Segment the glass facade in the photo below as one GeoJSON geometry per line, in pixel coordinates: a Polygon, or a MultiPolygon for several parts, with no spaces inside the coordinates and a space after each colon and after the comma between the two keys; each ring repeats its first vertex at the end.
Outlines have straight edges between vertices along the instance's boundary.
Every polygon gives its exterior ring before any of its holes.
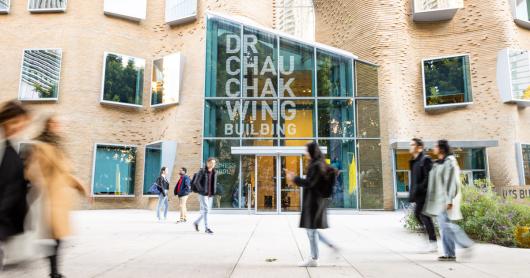
{"type": "Polygon", "coordinates": [[[295,211],[300,209],[301,190],[287,183],[283,169],[303,174],[308,163],[300,156],[261,156],[232,154],[232,147],[290,147],[303,146],[309,142],[316,141],[327,148],[327,161],[340,171],[331,206],[335,208],[383,208],[380,140],[379,135],[378,83],[376,67],[330,50],[288,38],[231,20],[210,15],[207,22],[206,78],[204,124],[203,160],[212,156],[218,158],[218,181],[219,193],[214,204],[214,208],[255,208],[259,211],[295,211]],[[362,114],[356,113],[356,106],[362,107],[362,114]],[[362,91],[355,92],[356,80],[362,91]],[[359,202],[359,192],[365,203],[359,202]],[[361,129],[364,135],[357,134],[361,129]]]}
{"type": "Polygon", "coordinates": [[[152,144],[146,146],[145,151],[144,171],[143,192],[144,195],[155,195],[149,192],[151,185],[155,182],[159,175],[162,165],[162,150],[160,144],[152,144]]]}
{"type": "Polygon", "coordinates": [[[94,196],[105,195],[129,196],[134,195],[136,156],[136,147],[115,145],[105,145],[99,144],[95,147],[92,190],[94,196]]]}
{"type": "Polygon", "coordinates": [[[142,106],[143,86],[145,66],[145,60],[129,56],[110,53],[105,53],[104,64],[104,73],[102,89],[102,102],[116,104],[134,106],[142,106]]]}
{"type": "MultiPolygon", "coordinates": [[[[486,148],[454,148],[453,152],[458,162],[461,169],[461,179],[464,184],[472,184],[477,180],[487,179],[488,175],[488,170],[486,152],[486,148]]],[[[396,193],[402,193],[409,192],[410,186],[410,168],[409,163],[411,156],[407,150],[395,150],[395,175],[396,193]]],[[[397,203],[400,207],[409,200],[405,198],[398,198],[397,203]]],[[[435,157],[432,151],[427,151],[427,155],[433,158],[435,157]]]]}
{"type": "Polygon", "coordinates": [[[523,144],[521,145],[522,155],[522,161],[521,161],[523,165],[524,183],[526,185],[530,185],[530,144],[523,144]]]}
{"type": "Polygon", "coordinates": [[[471,83],[469,56],[465,55],[463,56],[450,57],[426,60],[423,61],[424,95],[425,108],[434,108],[438,106],[463,104],[472,102],[471,83]]]}

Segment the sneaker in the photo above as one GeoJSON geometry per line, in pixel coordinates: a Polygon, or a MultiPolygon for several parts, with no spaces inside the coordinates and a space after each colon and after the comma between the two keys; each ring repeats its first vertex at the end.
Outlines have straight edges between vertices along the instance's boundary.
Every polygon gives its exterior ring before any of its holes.
{"type": "Polygon", "coordinates": [[[209,228],[205,230],[205,233],[209,234],[213,234],[214,232],[210,229],[209,228]]]}
{"type": "Polygon", "coordinates": [[[197,223],[193,223],[193,225],[196,231],[199,232],[199,227],[197,223]]]}
{"type": "Polygon", "coordinates": [[[319,265],[318,259],[316,259],[308,258],[307,260],[303,261],[298,264],[299,267],[318,267],[319,265]]]}
{"type": "Polygon", "coordinates": [[[456,261],[456,257],[452,256],[440,256],[439,258],[438,256],[438,261],[443,261],[452,262],[456,261]]]}

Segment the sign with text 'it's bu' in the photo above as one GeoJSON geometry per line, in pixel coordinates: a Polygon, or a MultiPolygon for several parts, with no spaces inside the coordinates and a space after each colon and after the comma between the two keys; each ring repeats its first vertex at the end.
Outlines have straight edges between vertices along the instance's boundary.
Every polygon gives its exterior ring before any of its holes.
{"type": "Polygon", "coordinates": [[[511,198],[517,201],[526,202],[524,201],[530,202],[530,186],[505,186],[503,187],[496,187],[496,190],[498,194],[504,198],[511,198]]]}

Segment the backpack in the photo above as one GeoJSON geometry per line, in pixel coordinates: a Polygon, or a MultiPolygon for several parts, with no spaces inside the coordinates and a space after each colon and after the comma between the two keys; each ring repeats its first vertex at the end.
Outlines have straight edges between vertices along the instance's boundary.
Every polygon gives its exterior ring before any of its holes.
{"type": "Polygon", "coordinates": [[[325,198],[329,198],[332,197],[333,191],[336,184],[337,179],[338,175],[338,171],[334,168],[329,165],[326,164],[325,170],[324,177],[323,181],[321,182],[319,186],[318,191],[321,197],[325,198]]]}
{"type": "Polygon", "coordinates": [[[194,174],[191,181],[191,191],[195,193],[198,193],[197,182],[198,182],[197,180],[198,172],[194,174]]]}

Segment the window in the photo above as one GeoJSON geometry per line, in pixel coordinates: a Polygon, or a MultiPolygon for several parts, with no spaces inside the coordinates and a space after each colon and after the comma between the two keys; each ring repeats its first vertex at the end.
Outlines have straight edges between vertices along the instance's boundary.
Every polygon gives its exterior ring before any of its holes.
{"type": "Polygon", "coordinates": [[[175,53],[153,61],[152,68],[151,98],[151,106],[162,106],[176,104],[179,102],[179,98],[182,78],[183,62],[183,58],[180,53],[175,53]]]}
{"type": "Polygon", "coordinates": [[[0,0],[0,14],[5,13],[9,13],[10,9],[10,0],[0,0]]]}
{"type": "Polygon", "coordinates": [[[504,49],[499,52],[497,60],[497,82],[501,96],[504,102],[513,102],[521,104],[530,104],[530,51],[526,50],[520,50],[504,49]]]}
{"type": "Polygon", "coordinates": [[[359,155],[358,168],[358,172],[360,184],[359,195],[360,193],[360,206],[364,209],[383,209],[383,184],[381,144],[379,140],[358,140],[357,146],[359,155]]]}
{"type": "Polygon", "coordinates": [[[176,148],[177,144],[173,141],[163,141],[146,145],[145,150],[144,172],[143,189],[143,195],[154,195],[148,192],[151,186],[156,180],[159,177],[161,168],[166,166],[167,170],[167,177],[170,181],[172,174],[172,172],[176,155],[176,148]]]}
{"type": "Polygon", "coordinates": [[[101,102],[103,103],[138,107],[142,107],[143,87],[143,82],[145,66],[145,60],[129,56],[119,54],[109,53],[104,53],[104,63],[102,87],[101,102]]]}
{"type": "Polygon", "coordinates": [[[515,20],[515,22],[519,25],[524,28],[530,29],[530,0],[511,0],[513,8],[513,12],[515,20]]]}
{"type": "Polygon", "coordinates": [[[136,147],[132,146],[105,144],[96,144],[94,154],[93,177],[92,187],[94,196],[134,196],[135,173],[136,157],[136,147]]]}
{"type": "Polygon", "coordinates": [[[520,185],[530,185],[530,144],[518,144],[518,160],[519,166],[518,164],[520,180],[520,185]]]}
{"type": "Polygon", "coordinates": [[[196,19],[197,13],[197,0],[165,0],[165,20],[167,24],[171,25],[175,25],[184,23],[192,21],[196,19]]]}
{"type": "Polygon", "coordinates": [[[146,0],[104,0],[104,14],[112,16],[119,17],[135,21],[140,21],[146,19],[146,12],[147,8],[146,4],[146,0]]]}
{"type": "Polygon", "coordinates": [[[41,101],[58,100],[61,67],[62,49],[27,49],[23,51],[23,59],[22,63],[20,84],[19,91],[19,99],[27,101],[41,101]]]}
{"type": "Polygon", "coordinates": [[[352,71],[352,63],[351,59],[322,51],[317,49],[317,76],[318,96],[327,97],[344,97],[353,96],[352,71]]]}
{"type": "Polygon", "coordinates": [[[29,0],[28,5],[28,10],[31,12],[64,12],[66,9],[67,4],[67,0],[29,0]]]}
{"type": "Polygon", "coordinates": [[[465,106],[472,102],[470,71],[469,57],[467,54],[462,56],[446,57],[431,59],[426,59],[422,61],[423,79],[424,103],[425,109],[432,109],[465,106]]]}
{"type": "Polygon", "coordinates": [[[413,17],[414,21],[436,21],[449,20],[453,18],[457,10],[464,7],[463,0],[413,0],[413,17]]]}

